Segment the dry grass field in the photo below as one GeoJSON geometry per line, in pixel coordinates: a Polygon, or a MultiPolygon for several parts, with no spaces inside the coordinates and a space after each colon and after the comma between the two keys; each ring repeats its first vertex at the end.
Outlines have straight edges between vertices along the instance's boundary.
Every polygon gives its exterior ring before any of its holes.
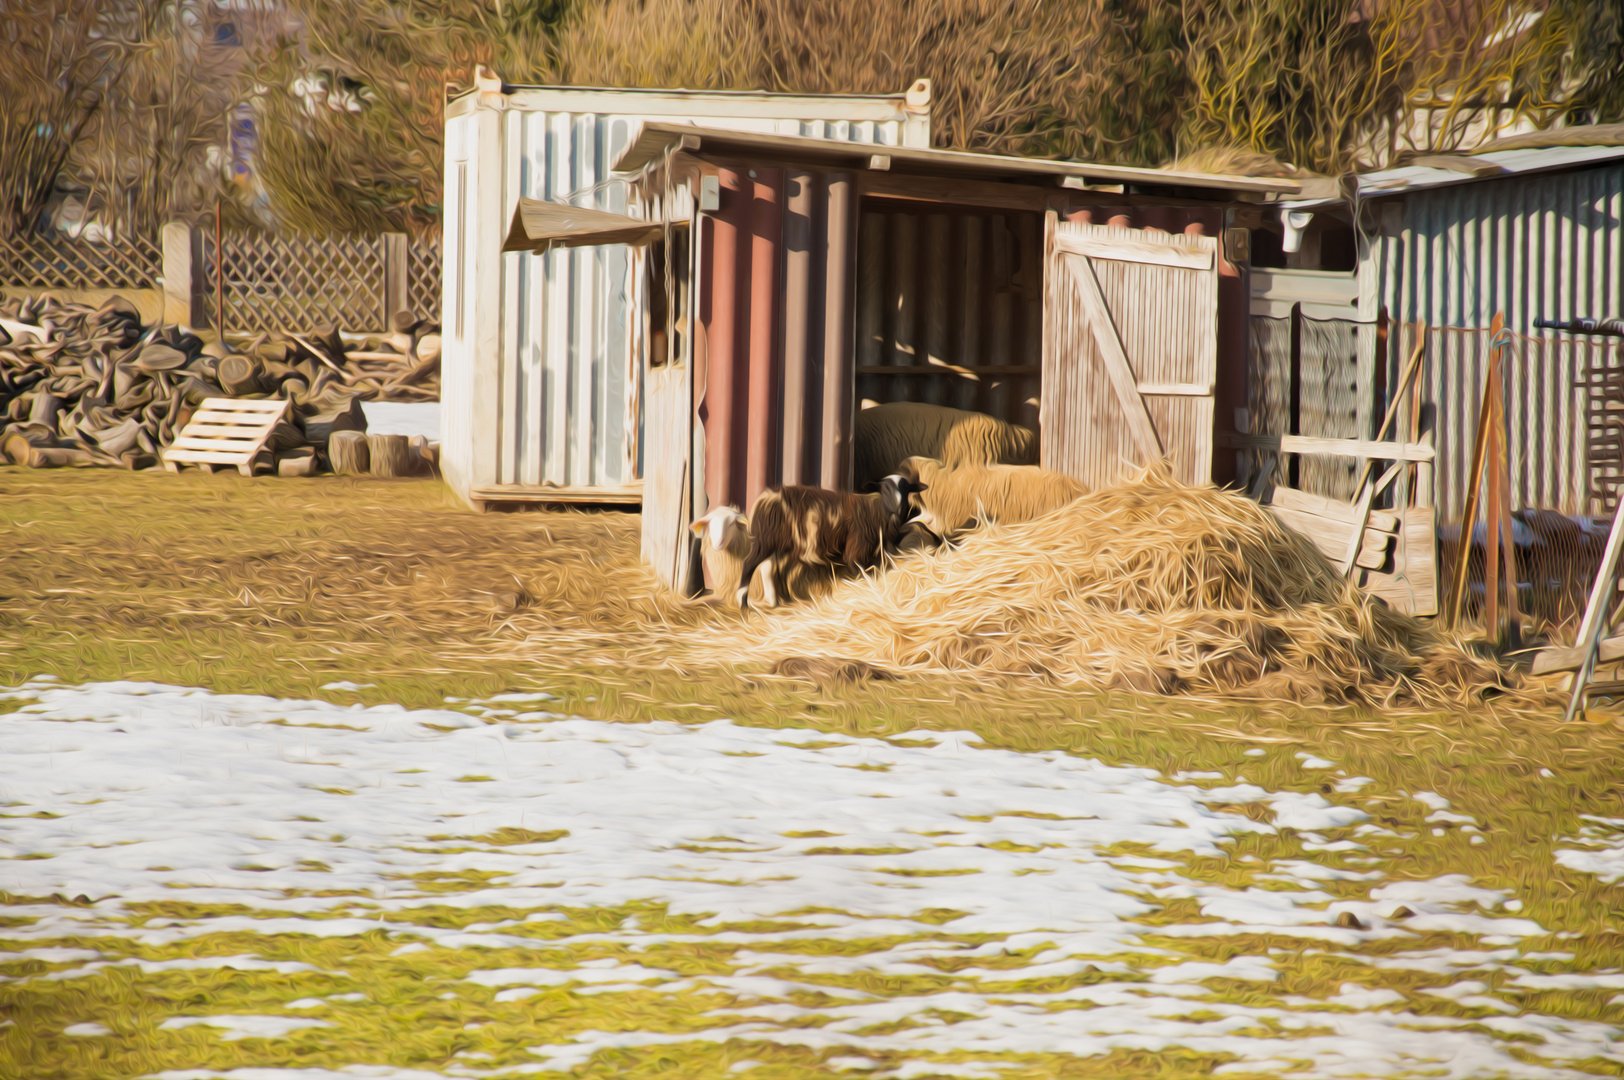
{"type": "Polygon", "coordinates": [[[906,1077],[1400,1075],[1620,1075],[1624,859],[1624,733],[1615,723],[1576,723],[1491,699],[1435,713],[1065,690],[1037,682],[925,676],[822,687],[753,670],[670,662],[690,635],[712,643],[738,616],[662,596],[637,561],[637,517],[618,513],[470,514],[433,482],[0,470],[0,712],[11,765],[0,779],[0,1016],[0,1076],[288,1077],[573,1075],[802,1077],[843,1073],[906,1077]]]}

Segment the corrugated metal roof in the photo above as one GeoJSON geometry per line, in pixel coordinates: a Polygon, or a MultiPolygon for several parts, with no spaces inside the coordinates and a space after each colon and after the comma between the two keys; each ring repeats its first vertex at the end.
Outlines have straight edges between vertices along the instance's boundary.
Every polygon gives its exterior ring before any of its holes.
{"type": "Polygon", "coordinates": [[[689,147],[712,153],[774,155],[804,163],[863,169],[876,167],[890,171],[993,180],[1020,181],[1049,178],[1057,182],[1070,179],[1163,188],[1180,187],[1287,196],[1299,194],[1302,185],[1289,179],[1229,176],[907,147],[889,147],[879,154],[876,149],[796,136],[760,134],[712,129],[682,123],[645,122],[611,168],[617,173],[633,173],[656,160],[668,149],[684,145],[684,140],[698,140],[689,147]]]}
{"type": "MultiPolygon", "coordinates": [[[[928,114],[928,105],[918,110],[909,109],[904,93],[877,95],[816,95],[767,92],[501,84],[502,105],[515,110],[682,116],[704,116],[716,111],[708,106],[718,105],[729,116],[758,116],[774,119],[827,120],[832,110],[841,118],[853,122],[903,120],[908,113],[928,114]]],[[[462,115],[476,106],[481,89],[472,89],[448,101],[446,118],[462,115]]]]}
{"type": "Polygon", "coordinates": [[[1610,161],[1624,157],[1624,146],[1577,146],[1497,151],[1461,157],[1462,164],[1469,166],[1483,165],[1495,167],[1493,171],[1474,172],[1414,165],[1364,174],[1357,179],[1359,193],[1366,197],[1469,183],[1518,175],[1554,171],[1610,161]]]}

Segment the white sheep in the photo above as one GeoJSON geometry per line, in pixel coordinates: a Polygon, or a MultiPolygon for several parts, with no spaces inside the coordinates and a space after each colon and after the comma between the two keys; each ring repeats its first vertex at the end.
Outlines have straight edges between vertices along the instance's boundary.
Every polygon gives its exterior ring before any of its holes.
{"type": "Polygon", "coordinates": [[[1086,486],[1070,476],[1030,465],[974,464],[951,467],[938,460],[918,455],[900,462],[896,472],[923,486],[913,500],[921,509],[915,520],[946,541],[980,524],[1011,524],[1030,520],[1069,504],[1088,492],[1086,486]]]}
{"type": "Polygon", "coordinates": [[[967,464],[1036,464],[1039,452],[1038,437],[1031,430],[985,414],[916,402],[896,402],[858,411],[855,419],[853,441],[854,487],[861,492],[891,472],[904,459],[915,456],[931,457],[952,466],[967,464]]]}

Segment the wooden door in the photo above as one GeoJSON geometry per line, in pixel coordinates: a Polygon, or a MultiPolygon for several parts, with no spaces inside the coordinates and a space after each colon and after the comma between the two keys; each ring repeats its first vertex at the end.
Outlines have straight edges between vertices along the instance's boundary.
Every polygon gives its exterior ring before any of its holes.
{"type": "Polygon", "coordinates": [[[1050,212],[1045,229],[1046,294],[1042,364],[1041,451],[1043,464],[1098,488],[1116,481],[1129,469],[1169,456],[1177,478],[1193,484],[1211,480],[1217,340],[1218,267],[1216,238],[1064,222],[1050,212]]]}

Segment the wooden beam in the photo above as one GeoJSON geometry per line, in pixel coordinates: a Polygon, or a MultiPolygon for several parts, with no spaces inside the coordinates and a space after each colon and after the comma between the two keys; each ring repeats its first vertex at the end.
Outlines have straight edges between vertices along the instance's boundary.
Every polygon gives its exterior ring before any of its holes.
{"type": "Polygon", "coordinates": [[[1218,433],[1217,442],[1226,448],[1239,449],[1262,449],[1285,453],[1316,453],[1347,457],[1416,462],[1432,462],[1436,456],[1433,448],[1424,444],[1335,439],[1287,435],[1280,436],[1227,433],[1218,433]]]}
{"type": "Polygon", "coordinates": [[[1164,449],[1137,389],[1137,384],[1100,287],[1087,258],[1078,254],[1062,253],[1061,258],[1082,304],[1084,317],[1093,333],[1109,380],[1116,394],[1130,432],[1146,464],[1161,457],[1164,449]]]}
{"type": "Polygon", "coordinates": [[[982,376],[1020,376],[1040,374],[1041,365],[998,365],[962,367],[957,365],[932,363],[927,365],[859,365],[854,369],[857,375],[953,375],[974,380],[982,376]]]}
{"type": "Polygon", "coordinates": [[[975,180],[950,180],[934,177],[869,172],[861,176],[862,195],[911,201],[945,203],[969,206],[982,206],[995,209],[1043,211],[1048,194],[1042,189],[1027,186],[975,180]]]}
{"type": "Polygon", "coordinates": [[[580,505],[641,505],[643,496],[641,484],[617,488],[589,487],[554,487],[546,485],[513,485],[476,486],[471,488],[468,496],[471,501],[489,503],[512,502],[573,504],[580,505]]]}
{"type": "Polygon", "coordinates": [[[1060,253],[1087,257],[1167,266],[1202,271],[1212,269],[1214,253],[1209,249],[1188,247],[1180,244],[1155,244],[1130,240],[1056,233],[1055,242],[1056,248],[1060,253]]]}
{"type": "Polygon", "coordinates": [[[1213,383],[1146,383],[1142,382],[1137,384],[1137,391],[1142,396],[1181,396],[1208,397],[1213,395],[1215,387],[1213,383]]]}

